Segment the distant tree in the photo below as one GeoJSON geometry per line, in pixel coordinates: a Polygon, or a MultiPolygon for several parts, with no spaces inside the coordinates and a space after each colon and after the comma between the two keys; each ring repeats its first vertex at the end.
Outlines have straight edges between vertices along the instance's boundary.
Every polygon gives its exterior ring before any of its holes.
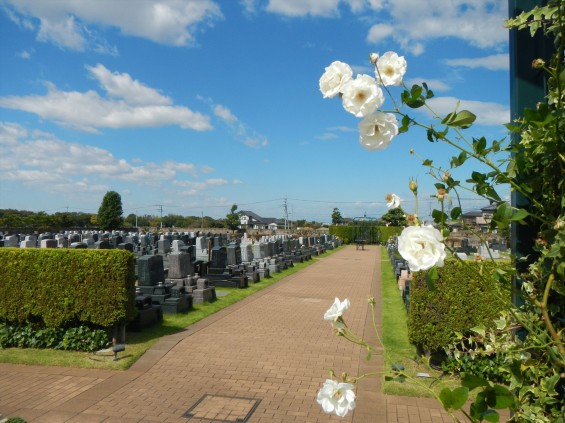
{"type": "Polygon", "coordinates": [[[343,223],[343,218],[338,208],[334,208],[332,214],[331,213],[332,224],[337,225],[343,223]]]}
{"type": "Polygon", "coordinates": [[[137,222],[136,222],[137,220],[136,215],[133,213],[129,213],[131,214],[128,214],[124,221],[124,224],[129,227],[135,227],[137,222]]]}
{"type": "Polygon", "coordinates": [[[103,198],[103,199],[98,211],[97,218],[100,229],[105,230],[114,230],[123,227],[123,219],[122,215],[123,213],[121,197],[116,191],[108,191],[103,198]]]}
{"type": "Polygon", "coordinates": [[[397,226],[402,227],[407,225],[406,215],[404,211],[401,207],[399,207],[390,210],[381,217],[381,220],[392,226],[397,226]]]}
{"type": "Polygon", "coordinates": [[[226,215],[225,223],[226,227],[232,230],[236,230],[240,224],[240,220],[239,216],[234,212],[236,211],[238,206],[234,203],[229,211],[231,212],[226,215]]]}

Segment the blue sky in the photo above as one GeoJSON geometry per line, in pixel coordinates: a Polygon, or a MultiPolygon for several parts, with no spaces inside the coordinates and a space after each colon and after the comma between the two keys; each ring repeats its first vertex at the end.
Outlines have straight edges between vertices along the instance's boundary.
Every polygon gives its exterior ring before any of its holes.
{"type": "MultiPolygon", "coordinates": [[[[405,200],[404,210],[414,211],[407,180],[417,178],[420,188],[420,216],[426,217],[432,208],[433,181],[410,150],[446,165],[454,151],[428,142],[423,132],[413,131],[397,136],[385,151],[368,151],[359,145],[358,119],[344,110],[338,98],[323,99],[317,83],[325,68],[336,59],[350,64],[355,73],[373,74],[368,61],[369,52],[395,51],[407,59],[406,83],[426,81],[436,94],[431,106],[442,115],[449,112],[460,98],[460,107],[472,110],[479,117],[468,135],[499,139],[506,136],[502,124],[509,121],[508,33],[504,26],[508,4],[499,0],[199,0],[62,0],[55,2],[39,0],[0,0],[0,207],[48,212],[79,211],[95,213],[108,190],[120,192],[125,214],[158,214],[162,204],[164,214],[225,216],[233,203],[266,217],[284,217],[285,198],[290,220],[304,219],[328,222],[334,206],[346,217],[379,217],[386,212],[385,194],[393,192],[405,200]]],[[[463,191],[465,210],[487,205],[463,191]]],[[[426,122],[431,118],[418,110],[411,115],[426,122]]],[[[388,97],[383,108],[393,108],[388,97]]],[[[398,100],[400,89],[390,90],[398,100]]]]}

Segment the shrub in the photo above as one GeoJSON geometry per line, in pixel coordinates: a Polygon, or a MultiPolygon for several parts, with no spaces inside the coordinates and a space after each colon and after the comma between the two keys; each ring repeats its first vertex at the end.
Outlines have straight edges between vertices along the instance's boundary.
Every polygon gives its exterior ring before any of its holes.
{"type": "Polygon", "coordinates": [[[493,320],[499,317],[500,312],[504,306],[504,301],[499,298],[510,298],[510,286],[494,283],[492,277],[480,277],[481,274],[491,275],[502,264],[498,263],[491,263],[464,262],[457,260],[447,260],[444,267],[438,269],[438,277],[433,288],[426,284],[424,272],[415,273],[410,287],[410,304],[408,326],[410,341],[417,346],[425,351],[435,351],[441,349],[456,339],[455,332],[468,333],[469,329],[481,324],[491,325],[493,320]]]}
{"type": "Polygon", "coordinates": [[[133,254],[124,250],[51,249],[33,249],[1,248],[0,253],[0,299],[0,321],[7,322],[23,326],[29,324],[39,327],[67,327],[85,324],[103,327],[110,327],[120,322],[127,322],[135,316],[135,280],[133,254]]]}
{"type": "Polygon", "coordinates": [[[99,329],[93,329],[83,326],[65,329],[61,328],[46,328],[40,329],[29,326],[16,326],[0,324],[0,348],[9,348],[13,347],[22,348],[45,348],[80,351],[96,351],[106,347],[110,344],[110,339],[106,331],[99,329]]]}

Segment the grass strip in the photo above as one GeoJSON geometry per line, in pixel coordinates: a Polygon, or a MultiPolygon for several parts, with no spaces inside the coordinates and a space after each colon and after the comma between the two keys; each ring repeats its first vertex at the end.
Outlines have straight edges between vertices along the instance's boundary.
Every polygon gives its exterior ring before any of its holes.
{"type": "Polygon", "coordinates": [[[393,269],[388,257],[386,249],[382,246],[381,255],[381,284],[382,306],[382,339],[386,353],[385,358],[385,370],[390,370],[393,365],[401,364],[405,369],[405,373],[417,382],[408,380],[402,383],[395,381],[382,381],[383,393],[393,395],[419,397],[429,397],[433,396],[424,386],[432,388],[437,394],[445,387],[453,388],[459,386],[457,381],[443,375],[441,371],[437,371],[429,367],[425,361],[417,358],[416,347],[409,342],[407,323],[408,317],[393,269]],[[415,375],[418,373],[426,373],[430,375],[429,379],[420,378],[415,375]]]}

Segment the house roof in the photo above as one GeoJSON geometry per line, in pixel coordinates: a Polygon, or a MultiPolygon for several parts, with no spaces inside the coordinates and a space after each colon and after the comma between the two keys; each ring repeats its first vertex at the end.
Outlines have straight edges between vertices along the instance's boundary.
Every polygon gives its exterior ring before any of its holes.
{"type": "Polygon", "coordinates": [[[238,213],[240,216],[243,215],[250,217],[251,222],[255,222],[267,225],[274,223],[278,225],[284,225],[284,220],[276,218],[268,217],[262,217],[253,212],[244,210],[243,210],[238,213]]]}

